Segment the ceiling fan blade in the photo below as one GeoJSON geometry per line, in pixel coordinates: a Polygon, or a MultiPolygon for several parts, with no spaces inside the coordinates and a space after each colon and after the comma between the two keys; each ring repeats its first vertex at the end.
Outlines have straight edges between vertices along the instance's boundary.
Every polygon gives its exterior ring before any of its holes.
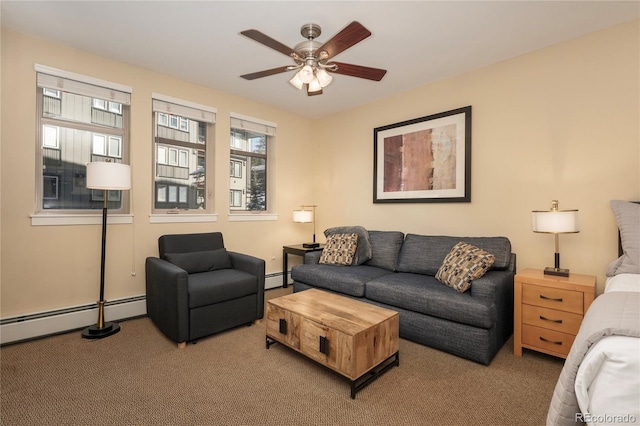
{"type": "Polygon", "coordinates": [[[295,51],[291,48],[270,37],[259,31],[254,29],[248,29],[250,30],[241,31],[241,34],[258,42],[264,45],[280,52],[288,56],[295,54],[295,51]]]}
{"type": "Polygon", "coordinates": [[[337,70],[331,72],[333,73],[346,75],[361,78],[377,81],[379,81],[383,78],[387,71],[383,69],[362,66],[332,61],[331,64],[334,64],[338,66],[337,70]]]}
{"type": "Polygon", "coordinates": [[[368,30],[357,21],[354,21],[346,27],[332,38],[323,44],[316,52],[326,51],[328,55],[327,58],[333,57],[361,41],[370,36],[371,32],[368,30]]]}
{"type": "Polygon", "coordinates": [[[275,68],[261,71],[243,75],[241,75],[241,77],[248,80],[252,80],[272,75],[277,74],[288,71],[290,67],[286,66],[282,66],[282,67],[275,68]]]}

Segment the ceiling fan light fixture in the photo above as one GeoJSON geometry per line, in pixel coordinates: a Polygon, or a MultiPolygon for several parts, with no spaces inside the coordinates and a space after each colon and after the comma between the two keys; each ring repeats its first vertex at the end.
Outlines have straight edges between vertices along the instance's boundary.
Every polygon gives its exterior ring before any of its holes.
{"type": "Polygon", "coordinates": [[[307,84],[311,83],[314,78],[314,73],[313,69],[310,65],[306,64],[298,73],[299,78],[302,82],[307,84]]]}
{"type": "Polygon", "coordinates": [[[319,78],[313,78],[308,87],[308,91],[312,93],[317,92],[322,90],[322,87],[318,79],[319,78]]]}
{"type": "Polygon", "coordinates": [[[304,83],[299,76],[300,72],[296,72],[296,73],[292,79],[290,80],[289,81],[291,85],[292,85],[299,90],[302,90],[304,83]]]}
{"type": "Polygon", "coordinates": [[[323,88],[327,86],[331,83],[332,79],[332,77],[328,72],[321,68],[319,68],[316,72],[316,77],[321,87],[323,88]]]}

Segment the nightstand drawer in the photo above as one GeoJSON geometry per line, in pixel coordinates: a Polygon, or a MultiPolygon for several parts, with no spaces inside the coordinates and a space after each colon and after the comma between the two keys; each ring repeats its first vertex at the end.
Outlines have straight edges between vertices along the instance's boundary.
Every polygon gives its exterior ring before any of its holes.
{"type": "Polygon", "coordinates": [[[532,325],[543,328],[562,332],[564,333],[576,335],[580,327],[583,317],[582,315],[553,309],[545,308],[538,306],[522,305],[522,322],[526,324],[532,325]]]}
{"type": "Polygon", "coordinates": [[[575,335],[560,332],[525,324],[522,327],[522,343],[528,346],[541,349],[566,356],[569,352],[572,345],[575,339],[575,335]]]}
{"type": "Polygon", "coordinates": [[[579,314],[583,314],[583,303],[584,293],[579,291],[574,291],[551,287],[545,287],[524,283],[522,286],[522,303],[525,304],[537,306],[579,314]]]}

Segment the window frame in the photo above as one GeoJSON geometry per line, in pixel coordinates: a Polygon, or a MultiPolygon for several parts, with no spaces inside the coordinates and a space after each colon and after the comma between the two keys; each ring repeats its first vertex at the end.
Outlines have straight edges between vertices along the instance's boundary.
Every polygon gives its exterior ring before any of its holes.
{"type": "MultiPolygon", "coordinates": [[[[243,167],[249,167],[250,158],[263,159],[265,166],[264,178],[265,182],[265,209],[261,210],[237,209],[232,201],[233,191],[238,189],[236,182],[234,185],[233,179],[252,179],[251,173],[245,170],[241,177],[233,176],[235,170],[229,172],[229,220],[254,220],[258,217],[263,217],[257,220],[274,220],[278,218],[274,213],[274,201],[273,197],[274,191],[272,184],[275,180],[274,173],[275,167],[273,163],[274,159],[273,153],[276,137],[277,124],[263,120],[231,112],[230,124],[229,157],[230,165],[235,161],[243,162],[243,167]],[[251,148],[244,149],[244,144],[235,137],[234,130],[248,132],[265,137],[266,146],[264,153],[252,152],[251,148]],[[243,160],[237,157],[242,156],[243,160]]],[[[243,194],[245,198],[249,187],[245,184],[243,194]]],[[[250,138],[245,138],[243,142],[248,142],[250,138]]]]}
{"type": "Polygon", "coordinates": [[[152,121],[153,133],[152,142],[154,155],[152,159],[152,178],[151,223],[216,221],[218,217],[214,214],[215,204],[213,194],[214,184],[215,118],[217,110],[212,107],[156,93],[152,93],[152,121]],[[158,180],[158,169],[159,165],[175,168],[176,172],[182,174],[187,173],[189,177],[184,183],[168,178],[158,180]],[[159,126],[191,136],[185,136],[188,141],[179,140],[174,138],[162,138],[159,126]],[[204,188],[200,188],[196,182],[192,182],[192,174],[201,167],[204,157],[204,188]],[[190,205],[189,196],[196,197],[191,201],[196,203],[196,207],[182,208],[184,204],[190,205]],[[158,203],[176,203],[176,207],[164,206],[158,207],[158,203]],[[165,163],[159,161],[162,152],[166,152],[165,163]],[[204,208],[198,208],[199,201],[204,199],[204,208]],[[202,138],[202,129],[205,129],[206,137],[202,138]]]}
{"type": "MultiPolygon", "coordinates": [[[[36,164],[34,213],[30,215],[32,226],[49,225],[70,225],[94,223],[101,218],[101,209],[93,208],[45,208],[45,200],[54,198],[46,196],[45,181],[57,175],[56,193],[60,198],[60,185],[67,185],[61,182],[59,173],[50,173],[43,168],[45,149],[61,151],[60,130],[64,128],[73,131],[114,134],[120,137],[122,141],[119,160],[125,164],[129,164],[130,101],[131,87],[41,65],[35,63],[34,68],[36,75],[36,151],[35,160],[36,164]],[[121,116],[122,128],[106,126],[94,121],[72,120],[59,115],[44,116],[44,97],[63,100],[62,92],[67,92],[92,99],[89,107],[93,108],[93,99],[101,99],[107,96],[115,95],[114,102],[124,104],[121,116]],[[56,128],[57,147],[45,145],[45,128],[56,128]]],[[[120,208],[109,207],[112,222],[123,223],[131,223],[130,202],[129,191],[121,196],[120,208]]],[[[72,187],[76,190],[76,182],[85,182],[83,173],[74,172],[72,178],[72,187]]],[[[88,162],[93,161],[93,154],[89,155],[88,162]]],[[[93,136],[90,144],[93,150],[93,136]]],[[[65,168],[67,174],[73,171],[65,168]]],[[[92,201],[90,195],[88,201],[92,201]]]]}

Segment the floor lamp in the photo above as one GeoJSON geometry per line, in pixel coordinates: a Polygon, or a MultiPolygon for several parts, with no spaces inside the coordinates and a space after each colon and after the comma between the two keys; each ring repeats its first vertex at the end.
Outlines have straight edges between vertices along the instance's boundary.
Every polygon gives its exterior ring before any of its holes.
{"type": "Polygon", "coordinates": [[[89,339],[97,339],[106,337],[114,334],[120,331],[119,324],[104,321],[104,304],[105,306],[104,291],[105,259],[108,194],[108,190],[128,190],[131,186],[131,174],[129,165],[111,162],[92,162],[87,164],[86,177],[86,185],[88,189],[103,190],[102,229],[101,263],[100,276],[100,298],[97,303],[98,305],[98,318],[97,323],[86,328],[82,332],[82,337],[89,339]]]}
{"type": "Polygon", "coordinates": [[[558,200],[553,200],[550,211],[532,211],[532,224],[533,232],[554,234],[555,242],[554,267],[546,267],[544,271],[544,275],[551,275],[569,277],[569,269],[560,268],[559,234],[570,233],[579,233],[578,218],[578,210],[558,210],[558,200]]]}

